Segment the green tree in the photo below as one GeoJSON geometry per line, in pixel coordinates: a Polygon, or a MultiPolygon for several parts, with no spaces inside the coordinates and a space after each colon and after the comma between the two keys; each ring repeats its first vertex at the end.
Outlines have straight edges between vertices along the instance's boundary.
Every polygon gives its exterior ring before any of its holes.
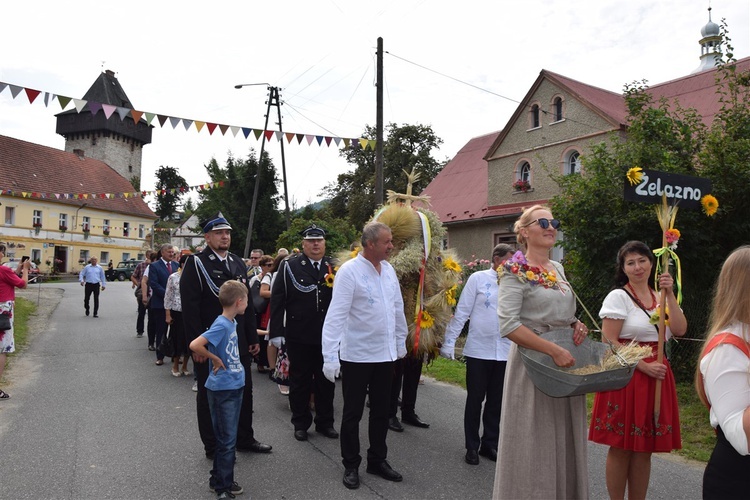
{"type": "Polygon", "coordinates": [[[326,255],[334,255],[340,251],[348,249],[353,242],[358,241],[361,229],[359,231],[353,227],[345,219],[329,218],[321,218],[314,216],[310,218],[298,217],[291,220],[290,229],[281,233],[276,243],[276,248],[283,247],[291,250],[296,247],[301,250],[302,238],[300,234],[302,230],[314,224],[322,228],[326,231],[326,255]]]}
{"type": "MultiPolygon", "coordinates": [[[[554,175],[560,187],[560,194],[550,201],[553,212],[563,222],[566,274],[582,300],[595,314],[596,308],[611,287],[617,249],[628,240],[641,240],[654,249],[662,246],[662,236],[653,205],[623,201],[623,190],[626,171],[633,166],[688,175],[696,175],[710,179],[713,186],[712,194],[720,201],[719,213],[711,218],[696,210],[679,210],[675,225],[682,233],[677,252],[681,261],[684,296],[682,307],[688,319],[688,337],[703,337],[710,307],[707,292],[712,289],[722,261],[730,251],[750,240],[750,208],[744,188],[750,181],[750,108],[747,73],[741,75],[731,61],[720,66],[716,76],[721,107],[708,130],[694,111],[661,101],[655,103],[643,84],[626,85],[625,99],[629,115],[629,126],[625,140],[615,136],[609,140],[593,146],[591,152],[582,159],[584,175],[554,175]]],[[[677,377],[684,381],[691,377],[696,353],[691,342],[680,354],[686,361],[677,377]]]]}
{"type": "MultiPolygon", "coordinates": [[[[230,154],[224,167],[219,166],[214,158],[205,167],[212,182],[222,182],[224,186],[199,192],[199,203],[195,213],[201,221],[220,211],[228,220],[232,226],[232,238],[231,251],[239,255],[243,255],[254,189],[258,171],[258,160],[255,152],[252,148],[245,160],[237,159],[230,154]]],[[[261,165],[259,195],[256,206],[251,243],[253,248],[262,248],[269,254],[279,235],[285,228],[283,216],[277,208],[279,197],[277,182],[279,182],[275,167],[266,152],[261,165]]]]}
{"type": "Polygon", "coordinates": [[[181,204],[181,200],[187,190],[187,184],[185,180],[174,167],[164,166],[160,166],[156,172],[157,181],[156,184],[156,208],[155,212],[160,219],[166,221],[179,219],[178,210],[181,204]]]}
{"type": "MultiPolygon", "coordinates": [[[[443,141],[435,135],[431,127],[426,125],[398,125],[391,123],[385,127],[383,151],[383,177],[384,191],[405,192],[407,181],[403,171],[411,172],[414,168],[421,176],[412,188],[414,193],[420,193],[439,172],[446,162],[440,162],[432,157],[433,150],[439,148],[443,141]]],[[[352,226],[361,228],[372,215],[374,211],[384,200],[374,201],[376,156],[374,150],[361,148],[355,146],[341,151],[341,155],[356,168],[352,171],[339,175],[336,183],[329,184],[322,193],[329,198],[328,212],[334,217],[345,218],[352,226]]],[[[375,140],[376,134],[374,127],[366,126],[363,137],[375,140]]]]}

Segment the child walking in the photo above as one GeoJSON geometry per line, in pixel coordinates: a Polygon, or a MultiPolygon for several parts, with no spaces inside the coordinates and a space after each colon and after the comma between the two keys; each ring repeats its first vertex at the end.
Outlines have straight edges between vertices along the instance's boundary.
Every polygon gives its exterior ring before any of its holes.
{"type": "Polygon", "coordinates": [[[209,329],[190,343],[190,349],[198,355],[207,357],[209,361],[209,376],[205,384],[216,442],[216,446],[209,484],[210,488],[217,493],[219,499],[235,498],[235,495],[243,493],[243,489],[234,479],[235,447],[245,376],[239,356],[236,315],[243,314],[248,304],[248,294],[247,287],[239,281],[228,281],[220,287],[218,298],[223,310],[222,315],[218,316],[209,329]]]}

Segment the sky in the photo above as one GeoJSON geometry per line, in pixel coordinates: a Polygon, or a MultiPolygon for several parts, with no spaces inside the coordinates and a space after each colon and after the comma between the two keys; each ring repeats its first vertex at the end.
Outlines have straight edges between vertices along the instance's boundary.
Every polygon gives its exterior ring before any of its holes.
{"type": "MultiPolygon", "coordinates": [[[[708,22],[708,0],[527,0],[520,2],[481,0],[385,0],[367,3],[356,0],[261,2],[238,0],[202,2],[132,0],[128,2],[38,0],[30,6],[16,1],[2,6],[3,55],[0,59],[0,81],[80,99],[103,70],[113,70],[135,109],[194,120],[260,129],[264,127],[268,93],[266,84],[235,89],[236,84],[263,83],[280,88],[283,132],[356,138],[376,122],[376,50],[378,36],[384,39],[384,123],[429,125],[444,144],[432,155],[440,161],[452,158],[471,138],[502,130],[543,68],[616,93],[627,83],[643,80],[656,84],[687,75],[699,66],[701,28],[708,22]]],[[[240,159],[261,148],[260,140],[194,129],[160,127],[155,119],[152,142],[143,149],[141,189],[153,190],[159,166],[175,167],[191,186],[210,182],[205,166],[213,157],[222,166],[229,154],[240,159]]],[[[290,205],[298,208],[322,198],[322,189],[353,168],[342,159],[337,148],[293,142],[283,144],[290,205]]],[[[40,98],[30,105],[23,92],[14,100],[8,88],[0,94],[0,134],[63,150],[65,140],[55,133],[57,102],[46,108],[40,98]]],[[[736,58],[750,57],[750,3],[746,0],[713,0],[711,16],[718,25],[725,17],[736,58]]],[[[273,138],[265,147],[281,174],[281,145],[273,138]]],[[[268,129],[278,130],[276,108],[272,108],[268,129]]]]}

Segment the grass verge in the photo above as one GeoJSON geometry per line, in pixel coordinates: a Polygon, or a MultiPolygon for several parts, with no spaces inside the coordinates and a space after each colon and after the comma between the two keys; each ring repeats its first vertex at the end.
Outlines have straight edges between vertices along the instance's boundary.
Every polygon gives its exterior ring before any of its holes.
{"type": "MultiPolygon", "coordinates": [[[[677,384],[677,392],[680,415],[680,424],[682,443],[683,448],[673,453],[686,458],[703,462],[707,462],[714,447],[716,439],[715,434],[709,422],[708,410],[704,407],[698,398],[692,384],[677,384]]],[[[465,379],[465,363],[447,360],[439,357],[423,369],[424,374],[437,380],[466,388],[465,379]]],[[[593,400],[593,394],[589,394],[587,398],[590,417],[593,400]]]]}
{"type": "Polygon", "coordinates": [[[33,302],[16,296],[14,308],[14,339],[16,352],[8,355],[4,373],[7,372],[8,366],[6,365],[12,364],[13,359],[18,352],[28,343],[28,317],[36,310],[36,306],[33,302]]]}

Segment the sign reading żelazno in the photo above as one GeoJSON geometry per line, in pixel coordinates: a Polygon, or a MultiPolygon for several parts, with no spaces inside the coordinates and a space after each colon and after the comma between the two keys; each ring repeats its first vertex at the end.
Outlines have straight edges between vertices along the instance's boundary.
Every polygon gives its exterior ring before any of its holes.
{"type": "Polygon", "coordinates": [[[666,194],[668,204],[675,204],[684,209],[701,209],[700,199],[711,192],[712,185],[710,179],[643,169],[641,182],[633,186],[625,179],[624,199],[628,201],[655,203],[662,203],[662,193],[666,194]]]}

